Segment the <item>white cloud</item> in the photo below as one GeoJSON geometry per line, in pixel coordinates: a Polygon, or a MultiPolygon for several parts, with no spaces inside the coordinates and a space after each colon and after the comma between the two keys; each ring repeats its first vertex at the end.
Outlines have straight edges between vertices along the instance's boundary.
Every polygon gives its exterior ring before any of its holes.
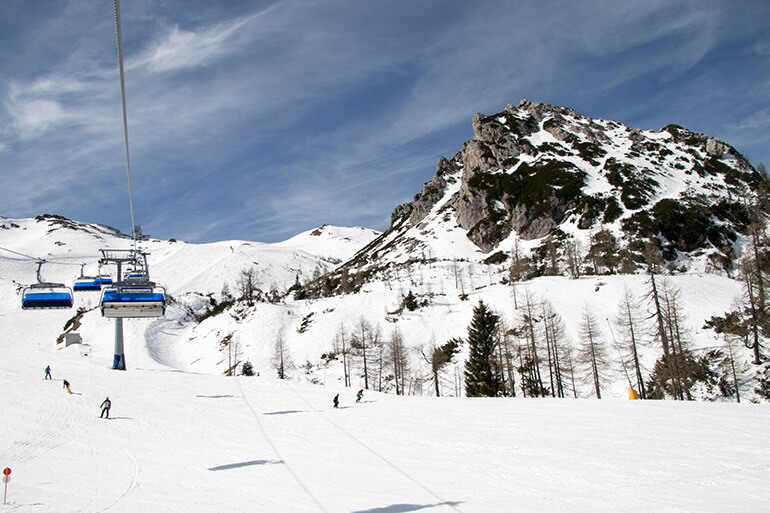
{"type": "Polygon", "coordinates": [[[249,23],[253,16],[248,16],[226,22],[215,26],[194,31],[181,29],[175,26],[160,40],[155,42],[130,64],[134,67],[147,67],[150,71],[158,73],[174,71],[205,66],[227,54],[239,50],[238,46],[234,44],[233,37],[236,33],[249,23]]]}
{"type": "Polygon", "coordinates": [[[11,105],[6,105],[13,118],[12,126],[24,138],[31,138],[40,136],[43,133],[66,120],[66,115],[61,103],[51,100],[38,99],[11,105]]]}
{"type": "MultiPolygon", "coordinates": [[[[183,204],[175,198],[198,195],[189,191],[205,181],[208,196],[220,199],[192,212],[202,230],[183,229],[196,237],[219,230],[205,215],[233,219],[264,234],[266,223],[281,231],[317,218],[324,222],[361,217],[386,217],[407,189],[392,184],[430,178],[440,151],[453,154],[471,134],[471,116],[476,112],[492,113],[523,98],[578,107],[612,104],[599,114],[628,122],[648,110],[668,117],[663,101],[682,105],[682,116],[703,107],[687,102],[687,94],[668,85],[704,62],[704,58],[733,34],[719,23],[727,15],[722,4],[701,5],[654,0],[643,2],[435,2],[419,3],[275,2],[259,11],[243,12],[254,3],[207,3],[200,11],[187,7],[178,18],[173,1],[161,8],[149,1],[123,10],[129,133],[139,201],[149,195],[170,210],[183,204]],[[227,212],[232,194],[245,199],[241,210],[266,214],[258,226],[244,215],[227,212]],[[652,90],[637,97],[629,93],[639,81],[652,90]],[[281,212],[285,201],[295,205],[290,213],[281,212]],[[437,142],[437,134],[451,133],[444,143],[437,142]],[[366,192],[375,188],[379,195],[374,199],[366,192]]],[[[6,156],[34,176],[54,176],[66,164],[68,173],[60,179],[89,185],[97,175],[124,172],[120,102],[113,29],[108,18],[92,32],[77,25],[92,8],[87,1],[75,17],[57,16],[51,31],[36,36],[62,48],[52,60],[41,44],[28,61],[43,56],[33,69],[7,75],[0,125],[6,156]]],[[[40,191],[24,190],[43,205],[56,195],[45,183],[40,191]]],[[[157,214],[158,223],[181,227],[185,220],[157,214]]],[[[704,90],[717,87],[709,80],[696,95],[703,101],[704,90]]],[[[729,94],[720,88],[715,103],[729,94]]],[[[688,117],[665,120],[686,124],[688,117]]],[[[2,202],[14,193],[0,193],[2,202]]]]}

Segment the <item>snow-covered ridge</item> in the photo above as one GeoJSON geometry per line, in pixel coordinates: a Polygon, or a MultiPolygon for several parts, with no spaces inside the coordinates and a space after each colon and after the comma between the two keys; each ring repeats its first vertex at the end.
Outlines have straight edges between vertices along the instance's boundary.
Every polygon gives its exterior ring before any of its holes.
{"type": "Polygon", "coordinates": [[[281,242],[275,244],[276,247],[305,251],[319,256],[338,261],[346,260],[353,256],[357,251],[370,242],[380,234],[378,231],[361,227],[339,227],[328,225],[324,225],[318,228],[301,233],[281,242]]]}
{"type": "MultiPolygon", "coordinates": [[[[339,332],[349,333],[363,319],[387,339],[396,328],[402,333],[405,346],[410,349],[413,380],[423,374],[420,352],[429,344],[464,336],[475,305],[482,300],[498,312],[507,324],[516,321],[516,294],[506,282],[508,272],[505,266],[448,258],[439,253],[376,274],[351,291],[322,298],[301,299],[290,293],[276,302],[258,301],[251,307],[240,301],[220,314],[197,320],[216,302],[222,302],[225,283],[233,295],[238,295],[237,284],[243,269],[256,268],[258,287],[266,292],[274,287],[283,293],[298,280],[304,285],[313,279],[317,270],[331,270],[334,263],[304,250],[302,241],[323,238],[308,232],[287,245],[232,241],[200,245],[149,239],[142,244],[150,254],[151,279],[164,285],[174,299],[162,319],[125,321],[126,357],[130,367],[154,368],[159,365],[181,370],[219,374],[227,368],[227,358],[220,345],[225,336],[232,333],[239,344],[242,361],[250,361],[258,372],[273,375],[274,344],[280,336],[286,343],[293,363],[292,378],[318,382],[338,383],[342,372],[338,359],[324,363],[322,356],[333,352],[339,332]],[[402,298],[409,290],[415,294],[421,306],[415,311],[402,310],[402,298]]],[[[46,258],[41,274],[48,281],[72,283],[84,262],[86,274],[97,273],[98,250],[104,247],[127,248],[130,241],[122,237],[97,236],[83,229],[53,230],[49,220],[16,219],[3,221],[7,228],[0,230],[0,246],[31,256],[46,258]]],[[[579,340],[580,312],[589,304],[599,318],[613,319],[618,301],[626,286],[639,298],[645,294],[647,286],[644,275],[588,277],[575,280],[557,276],[534,279],[518,286],[519,302],[524,292],[539,300],[547,298],[564,319],[572,341],[579,340]]],[[[24,331],[31,342],[57,348],[56,342],[76,310],[21,311],[19,287],[35,282],[36,264],[31,260],[5,251],[0,256],[0,328],[9,334],[24,331]]],[[[741,283],[723,276],[694,274],[668,277],[680,289],[695,347],[709,347],[721,344],[714,333],[702,329],[705,320],[728,311],[741,292],[741,283]]],[[[86,309],[77,330],[91,349],[94,363],[108,367],[112,359],[113,322],[101,317],[98,308],[99,292],[76,293],[76,308],[86,309]]],[[[608,384],[607,395],[621,397],[628,393],[623,375],[617,372],[608,384]]],[[[318,233],[351,239],[362,230],[325,227],[318,233]]],[[[456,239],[433,240],[451,250],[471,245],[458,229],[456,239]]],[[[650,345],[641,357],[649,369],[657,357],[658,349],[650,345]]],[[[416,391],[427,392],[423,381],[414,381],[416,391]]],[[[454,389],[447,383],[444,393],[451,396],[454,389]]],[[[357,370],[354,386],[363,386],[357,370]]],[[[461,378],[461,364],[454,371],[461,378]]],[[[343,251],[352,251],[345,241],[343,251]]]]}
{"type": "MultiPolygon", "coordinates": [[[[326,272],[351,255],[378,235],[377,231],[360,228],[344,228],[327,225],[298,235],[286,241],[272,244],[246,241],[224,241],[207,244],[191,244],[180,241],[164,241],[153,239],[140,242],[140,248],[149,252],[150,271],[153,278],[162,281],[172,295],[194,292],[204,295],[221,292],[224,283],[234,286],[242,270],[254,267],[260,277],[260,286],[266,291],[271,285],[284,290],[297,279],[306,280],[318,269],[326,272]]],[[[80,273],[80,265],[85,264],[83,270],[86,275],[98,274],[99,249],[127,249],[131,247],[131,239],[116,230],[100,225],[80,223],[57,216],[40,216],[35,219],[0,219],[0,247],[49,262],[43,266],[42,273],[45,280],[69,283],[80,273]]],[[[0,250],[0,263],[5,269],[1,279],[29,284],[35,281],[36,266],[33,260],[0,250]]],[[[106,273],[115,269],[104,269],[106,273]]]]}

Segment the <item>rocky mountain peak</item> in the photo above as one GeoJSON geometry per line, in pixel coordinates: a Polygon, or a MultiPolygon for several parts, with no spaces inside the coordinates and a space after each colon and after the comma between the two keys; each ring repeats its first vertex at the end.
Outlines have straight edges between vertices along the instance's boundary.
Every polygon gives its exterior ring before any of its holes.
{"type": "Polygon", "coordinates": [[[434,176],[410,202],[399,206],[392,212],[390,229],[367,247],[367,260],[389,257],[402,259],[418,248],[429,251],[450,232],[455,242],[459,232],[483,255],[496,250],[509,251],[513,238],[528,241],[546,238],[573,239],[588,245],[596,230],[611,230],[624,245],[636,248],[638,239],[655,239],[672,260],[678,252],[706,251],[723,252],[746,227],[747,212],[739,198],[754,198],[758,187],[767,182],[732,145],[673,124],[656,131],[631,128],[612,120],[594,119],[568,108],[523,100],[517,105],[508,104],[501,112],[490,115],[477,114],[472,118],[473,135],[452,158],[440,158],[434,176]],[[676,223],[693,225],[678,228],[676,223]]]}

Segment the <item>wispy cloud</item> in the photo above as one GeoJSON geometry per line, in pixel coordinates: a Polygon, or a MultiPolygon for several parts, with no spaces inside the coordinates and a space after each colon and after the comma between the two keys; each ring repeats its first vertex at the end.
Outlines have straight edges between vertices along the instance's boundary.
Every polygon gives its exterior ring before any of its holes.
{"type": "Polygon", "coordinates": [[[150,71],[157,73],[204,67],[225,56],[238,50],[238,42],[234,36],[241,31],[255,16],[247,16],[218,24],[212,27],[195,30],[185,30],[175,26],[159,40],[153,42],[142,54],[132,61],[132,68],[146,68],[150,71]]]}
{"type": "MultiPolygon", "coordinates": [[[[710,110],[721,109],[711,125],[749,142],[764,125],[767,100],[740,87],[736,73],[719,75],[719,65],[709,60],[728,45],[740,44],[757,70],[768,61],[767,39],[752,19],[770,10],[754,6],[754,12],[725,3],[617,2],[390,2],[307,1],[202,3],[169,1],[161,5],[145,3],[123,5],[129,136],[139,222],[160,236],[196,239],[283,237],[317,223],[383,224],[396,204],[409,199],[432,174],[439,155],[451,157],[471,134],[470,118],[477,111],[492,113],[522,98],[565,105],[628,123],[702,123],[710,110]],[[728,96],[755,104],[755,118],[730,114],[728,96]]],[[[9,36],[0,35],[0,65],[6,74],[0,81],[0,156],[22,179],[0,189],[0,202],[9,210],[30,215],[46,210],[122,226],[125,179],[121,115],[114,43],[109,9],[94,10],[92,2],[73,0],[63,9],[9,36]],[[73,190],[93,198],[87,203],[66,201],[73,190]],[[19,57],[1,50],[17,47],[19,57]]],[[[769,71],[757,71],[757,87],[768,84],[769,71]]]]}

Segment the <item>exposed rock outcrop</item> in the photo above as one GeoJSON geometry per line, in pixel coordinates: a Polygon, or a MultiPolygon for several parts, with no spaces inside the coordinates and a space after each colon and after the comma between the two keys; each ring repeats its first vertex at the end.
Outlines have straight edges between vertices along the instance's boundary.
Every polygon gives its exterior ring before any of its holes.
{"type": "Polygon", "coordinates": [[[687,194],[698,198],[727,191],[728,198],[750,189],[747,181],[755,180],[755,172],[748,162],[725,142],[671,124],[656,132],[628,128],[614,121],[591,119],[572,109],[523,100],[516,106],[508,104],[502,112],[491,115],[476,114],[472,120],[473,136],[453,158],[440,158],[434,176],[410,202],[397,207],[391,215],[392,229],[397,223],[401,234],[411,226],[423,226],[438,215],[437,206],[443,199],[441,219],[452,220],[465,231],[468,239],[484,252],[492,251],[512,233],[525,240],[547,237],[570,218],[578,230],[589,230],[597,224],[626,219],[631,230],[654,230],[655,217],[648,222],[641,212],[652,207],[661,192],[661,183],[675,174],[688,183],[687,194]],[[709,177],[710,183],[694,187],[689,176],[709,177]],[[449,188],[459,180],[459,187],[449,188]],[[727,153],[730,159],[720,160],[727,153]]]}

